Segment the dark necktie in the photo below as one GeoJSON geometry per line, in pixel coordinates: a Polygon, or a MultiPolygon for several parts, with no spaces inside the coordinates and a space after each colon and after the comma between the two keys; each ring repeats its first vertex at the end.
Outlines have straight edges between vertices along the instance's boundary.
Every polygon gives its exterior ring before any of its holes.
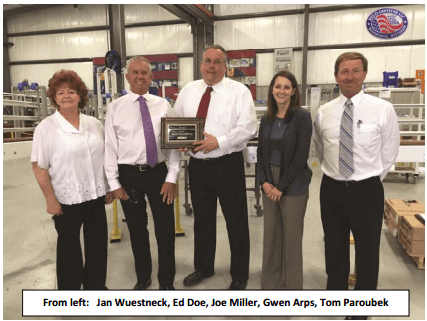
{"type": "Polygon", "coordinates": [[[157,164],[158,157],[157,156],[157,148],[154,131],[150,114],[146,103],[144,97],[140,96],[138,100],[140,104],[140,109],[141,113],[145,139],[146,145],[146,150],[147,164],[153,167],[157,164]]]}
{"type": "Polygon", "coordinates": [[[349,98],[345,104],[345,108],[342,116],[340,130],[339,155],[339,171],[343,177],[348,178],[354,173],[353,148],[353,104],[349,98]]]}
{"type": "Polygon", "coordinates": [[[204,94],[203,95],[199,105],[198,110],[196,117],[205,118],[206,118],[211,96],[210,94],[213,89],[213,88],[208,86],[206,89],[204,94]]]}

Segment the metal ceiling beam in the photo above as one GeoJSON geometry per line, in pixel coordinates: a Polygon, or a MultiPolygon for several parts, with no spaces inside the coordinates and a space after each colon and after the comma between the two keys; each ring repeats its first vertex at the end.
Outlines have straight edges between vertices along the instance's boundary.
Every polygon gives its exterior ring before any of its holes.
{"type": "Polygon", "coordinates": [[[192,4],[182,4],[180,5],[176,5],[180,8],[188,12],[192,15],[199,19],[204,23],[210,25],[214,24],[213,23],[213,21],[208,15],[192,4]]]}
{"type": "Polygon", "coordinates": [[[37,4],[35,5],[28,5],[8,10],[3,10],[3,18],[6,19],[11,17],[14,16],[26,13],[29,13],[40,10],[50,8],[57,6],[64,6],[61,4],[37,4]]]}
{"type": "Polygon", "coordinates": [[[183,20],[191,25],[193,25],[196,23],[196,19],[180,8],[179,9],[178,5],[168,4],[160,4],[161,8],[162,7],[173,14],[179,18],[183,20]]]}
{"type": "Polygon", "coordinates": [[[213,10],[210,9],[211,5],[209,5],[209,8],[208,8],[201,4],[194,4],[194,6],[206,14],[209,18],[213,18],[214,17],[213,10]]]}
{"type": "MultiPolygon", "coordinates": [[[[389,7],[393,7],[399,4],[356,4],[358,5],[335,5],[331,6],[319,7],[309,8],[309,13],[328,12],[334,11],[349,10],[363,9],[381,7],[379,8],[389,7]]],[[[401,4],[399,5],[404,5],[406,4],[401,4]]]]}

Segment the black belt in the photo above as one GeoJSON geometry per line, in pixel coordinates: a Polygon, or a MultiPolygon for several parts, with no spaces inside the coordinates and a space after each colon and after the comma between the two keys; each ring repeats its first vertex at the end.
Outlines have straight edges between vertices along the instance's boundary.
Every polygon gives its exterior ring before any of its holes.
{"type": "Polygon", "coordinates": [[[357,181],[355,180],[336,180],[326,175],[324,175],[324,178],[336,184],[338,184],[344,186],[351,186],[365,183],[369,183],[379,179],[379,176],[377,176],[369,177],[369,178],[357,181]]]}
{"type": "Polygon", "coordinates": [[[199,159],[194,157],[190,157],[192,162],[209,164],[213,164],[218,162],[223,161],[229,158],[233,157],[242,152],[236,152],[229,154],[225,155],[215,158],[207,158],[199,159]]]}
{"type": "Polygon", "coordinates": [[[164,166],[166,165],[164,161],[160,163],[158,163],[153,167],[147,164],[143,164],[139,165],[140,164],[135,165],[127,164],[118,164],[119,167],[122,167],[128,169],[132,169],[136,171],[141,171],[141,172],[157,170],[158,169],[162,166],[164,166]]]}

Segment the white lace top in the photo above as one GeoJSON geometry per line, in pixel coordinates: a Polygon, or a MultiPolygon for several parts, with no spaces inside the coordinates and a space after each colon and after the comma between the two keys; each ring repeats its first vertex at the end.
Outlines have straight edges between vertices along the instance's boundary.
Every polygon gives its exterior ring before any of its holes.
{"type": "Polygon", "coordinates": [[[79,131],[73,126],[57,111],[54,114],[46,118],[36,127],[33,140],[32,147],[31,162],[37,162],[38,166],[49,171],[52,185],[57,200],[62,204],[76,204],[95,199],[106,194],[107,188],[103,165],[104,155],[104,139],[103,126],[100,121],[93,117],[80,114],[79,125],[79,131]]]}

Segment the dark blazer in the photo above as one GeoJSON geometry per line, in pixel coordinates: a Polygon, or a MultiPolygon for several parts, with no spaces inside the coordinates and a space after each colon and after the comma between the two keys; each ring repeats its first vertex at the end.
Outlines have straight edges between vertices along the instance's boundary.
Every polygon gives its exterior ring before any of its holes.
{"type": "MultiPolygon", "coordinates": [[[[287,121],[287,125],[283,137],[283,145],[282,154],[286,148],[286,152],[282,158],[280,173],[280,179],[279,183],[275,185],[277,189],[285,193],[289,187],[297,185],[308,185],[311,180],[312,172],[307,163],[310,147],[312,132],[312,127],[311,114],[303,108],[299,108],[292,118],[287,121]]],[[[268,182],[274,185],[270,168],[270,158],[272,151],[272,144],[270,137],[273,121],[268,119],[266,114],[262,117],[259,132],[257,155],[257,176],[260,183],[268,182]]]]}

